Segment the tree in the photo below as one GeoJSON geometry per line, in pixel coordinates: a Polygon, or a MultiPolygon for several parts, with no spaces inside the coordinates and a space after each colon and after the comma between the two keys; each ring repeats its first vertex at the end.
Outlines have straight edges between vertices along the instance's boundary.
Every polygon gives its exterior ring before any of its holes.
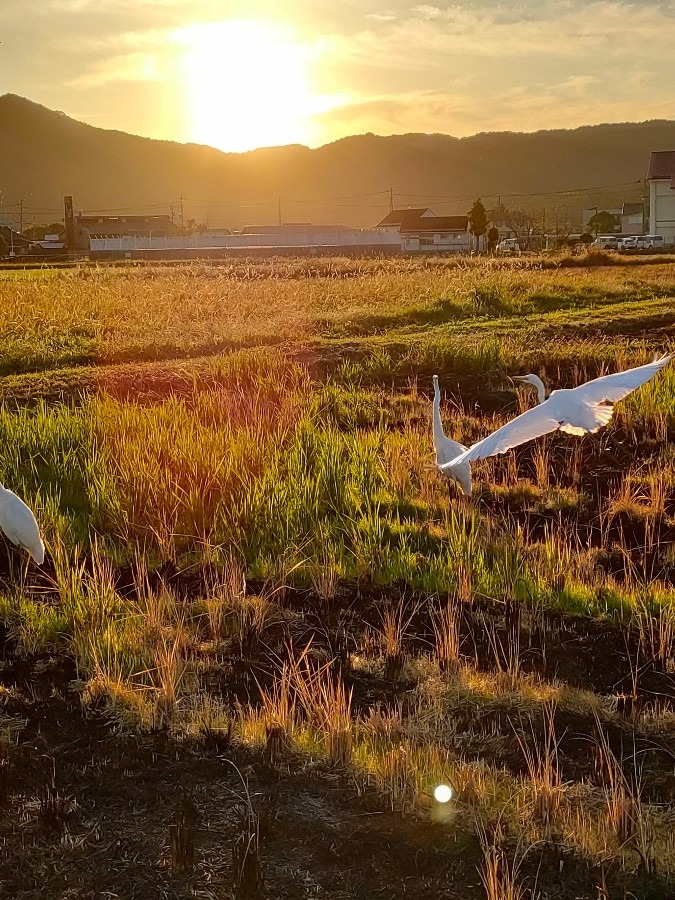
{"type": "Polygon", "coordinates": [[[44,240],[46,234],[60,234],[64,227],[63,223],[59,222],[57,222],[47,225],[32,225],[24,229],[23,236],[30,240],[37,241],[44,240]]]}
{"type": "Polygon", "coordinates": [[[565,243],[574,230],[574,224],[570,215],[569,208],[566,206],[557,206],[552,209],[552,217],[553,231],[555,235],[557,245],[561,245],[565,243]]]}
{"type": "Polygon", "coordinates": [[[612,214],[604,210],[598,212],[589,219],[587,226],[587,230],[593,233],[597,236],[600,233],[613,233],[616,226],[616,219],[612,214]]]}
{"type": "Polygon", "coordinates": [[[487,213],[479,197],[474,203],[471,209],[468,213],[471,234],[473,234],[476,240],[476,249],[478,250],[480,246],[480,237],[486,233],[488,220],[487,213]]]}
{"type": "Polygon", "coordinates": [[[532,214],[522,210],[511,208],[502,204],[489,212],[493,222],[507,226],[518,240],[522,247],[529,247],[531,242],[530,240],[535,231],[535,218],[532,214]]]}
{"type": "Polygon", "coordinates": [[[584,232],[580,237],[580,242],[586,246],[587,246],[593,241],[593,237],[589,232],[584,232]]]}
{"type": "Polygon", "coordinates": [[[488,252],[494,252],[499,241],[499,232],[497,228],[493,225],[487,232],[488,252]]]}
{"type": "Polygon", "coordinates": [[[179,228],[179,234],[188,236],[197,233],[201,234],[206,231],[208,226],[203,223],[198,223],[196,219],[192,218],[189,218],[184,226],[179,228]]]}
{"type": "Polygon", "coordinates": [[[531,239],[535,232],[535,218],[532,214],[525,211],[508,207],[503,204],[499,204],[501,205],[490,211],[490,217],[494,223],[504,225],[509,228],[518,241],[521,247],[529,248],[531,244],[531,239]]]}
{"type": "Polygon", "coordinates": [[[0,259],[8,256],[9,250],[9,246],[4,236],[0,233],[0,259]]]}

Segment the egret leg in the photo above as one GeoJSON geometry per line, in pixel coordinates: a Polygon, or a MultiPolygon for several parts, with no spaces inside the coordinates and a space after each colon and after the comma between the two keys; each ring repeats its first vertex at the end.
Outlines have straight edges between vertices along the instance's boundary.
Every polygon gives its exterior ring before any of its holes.
{"type": "Polygon", "coordinates": [[[7,553],[7,557],[9,574],[10,581],[14,583],[14,556],[12,548],[7,541],[5,544],[7,553]]]}
{"type": "Polygon", "coordinates": [[[31,558],[30,554],[26,554],[25,561],[23,568],[22,581],[22,585],[26,582],[31,558]]]}

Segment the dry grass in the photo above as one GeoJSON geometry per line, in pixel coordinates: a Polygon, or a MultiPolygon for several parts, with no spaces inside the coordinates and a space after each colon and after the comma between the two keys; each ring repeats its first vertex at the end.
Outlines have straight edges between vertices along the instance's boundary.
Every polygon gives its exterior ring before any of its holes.
{"type": "Polygon", "coordinates": [[[460,647],[461,601],[449,594],[446,602],[439,610],[432,609],[432,622],[434,631],[436,656],[442,671],[452,670],[459,662],[460,647]]]}

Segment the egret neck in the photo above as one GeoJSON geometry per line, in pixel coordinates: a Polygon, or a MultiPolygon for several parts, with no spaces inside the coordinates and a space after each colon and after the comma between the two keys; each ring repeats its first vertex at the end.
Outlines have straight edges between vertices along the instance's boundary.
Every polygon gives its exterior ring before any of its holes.
{"type": "Polygon", "coordinates": [[[437,376],[433,376],[434,395],[433,408],[433,432],[434,446],[438,448],[444,435],[440,413],[440,390],[437,376]]]}

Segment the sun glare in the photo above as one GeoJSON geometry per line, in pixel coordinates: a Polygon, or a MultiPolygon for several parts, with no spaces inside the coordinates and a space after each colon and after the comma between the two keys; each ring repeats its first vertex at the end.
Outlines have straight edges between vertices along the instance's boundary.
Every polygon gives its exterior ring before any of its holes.
{"type": "Polygon", "coordinates": [[[317,135],[312,116],[326,107],[325,99],[312,93],[310,71],[314,50],[298,42],[282,26],[255,20],[230,20],[216,23],[194,25],[182,30],[177,39],[187,47],[183,58],[190,128],[190,140],[211,145],[227,151],[243,151],[258,147],[294,143],[313,143],[317,135]]]}

